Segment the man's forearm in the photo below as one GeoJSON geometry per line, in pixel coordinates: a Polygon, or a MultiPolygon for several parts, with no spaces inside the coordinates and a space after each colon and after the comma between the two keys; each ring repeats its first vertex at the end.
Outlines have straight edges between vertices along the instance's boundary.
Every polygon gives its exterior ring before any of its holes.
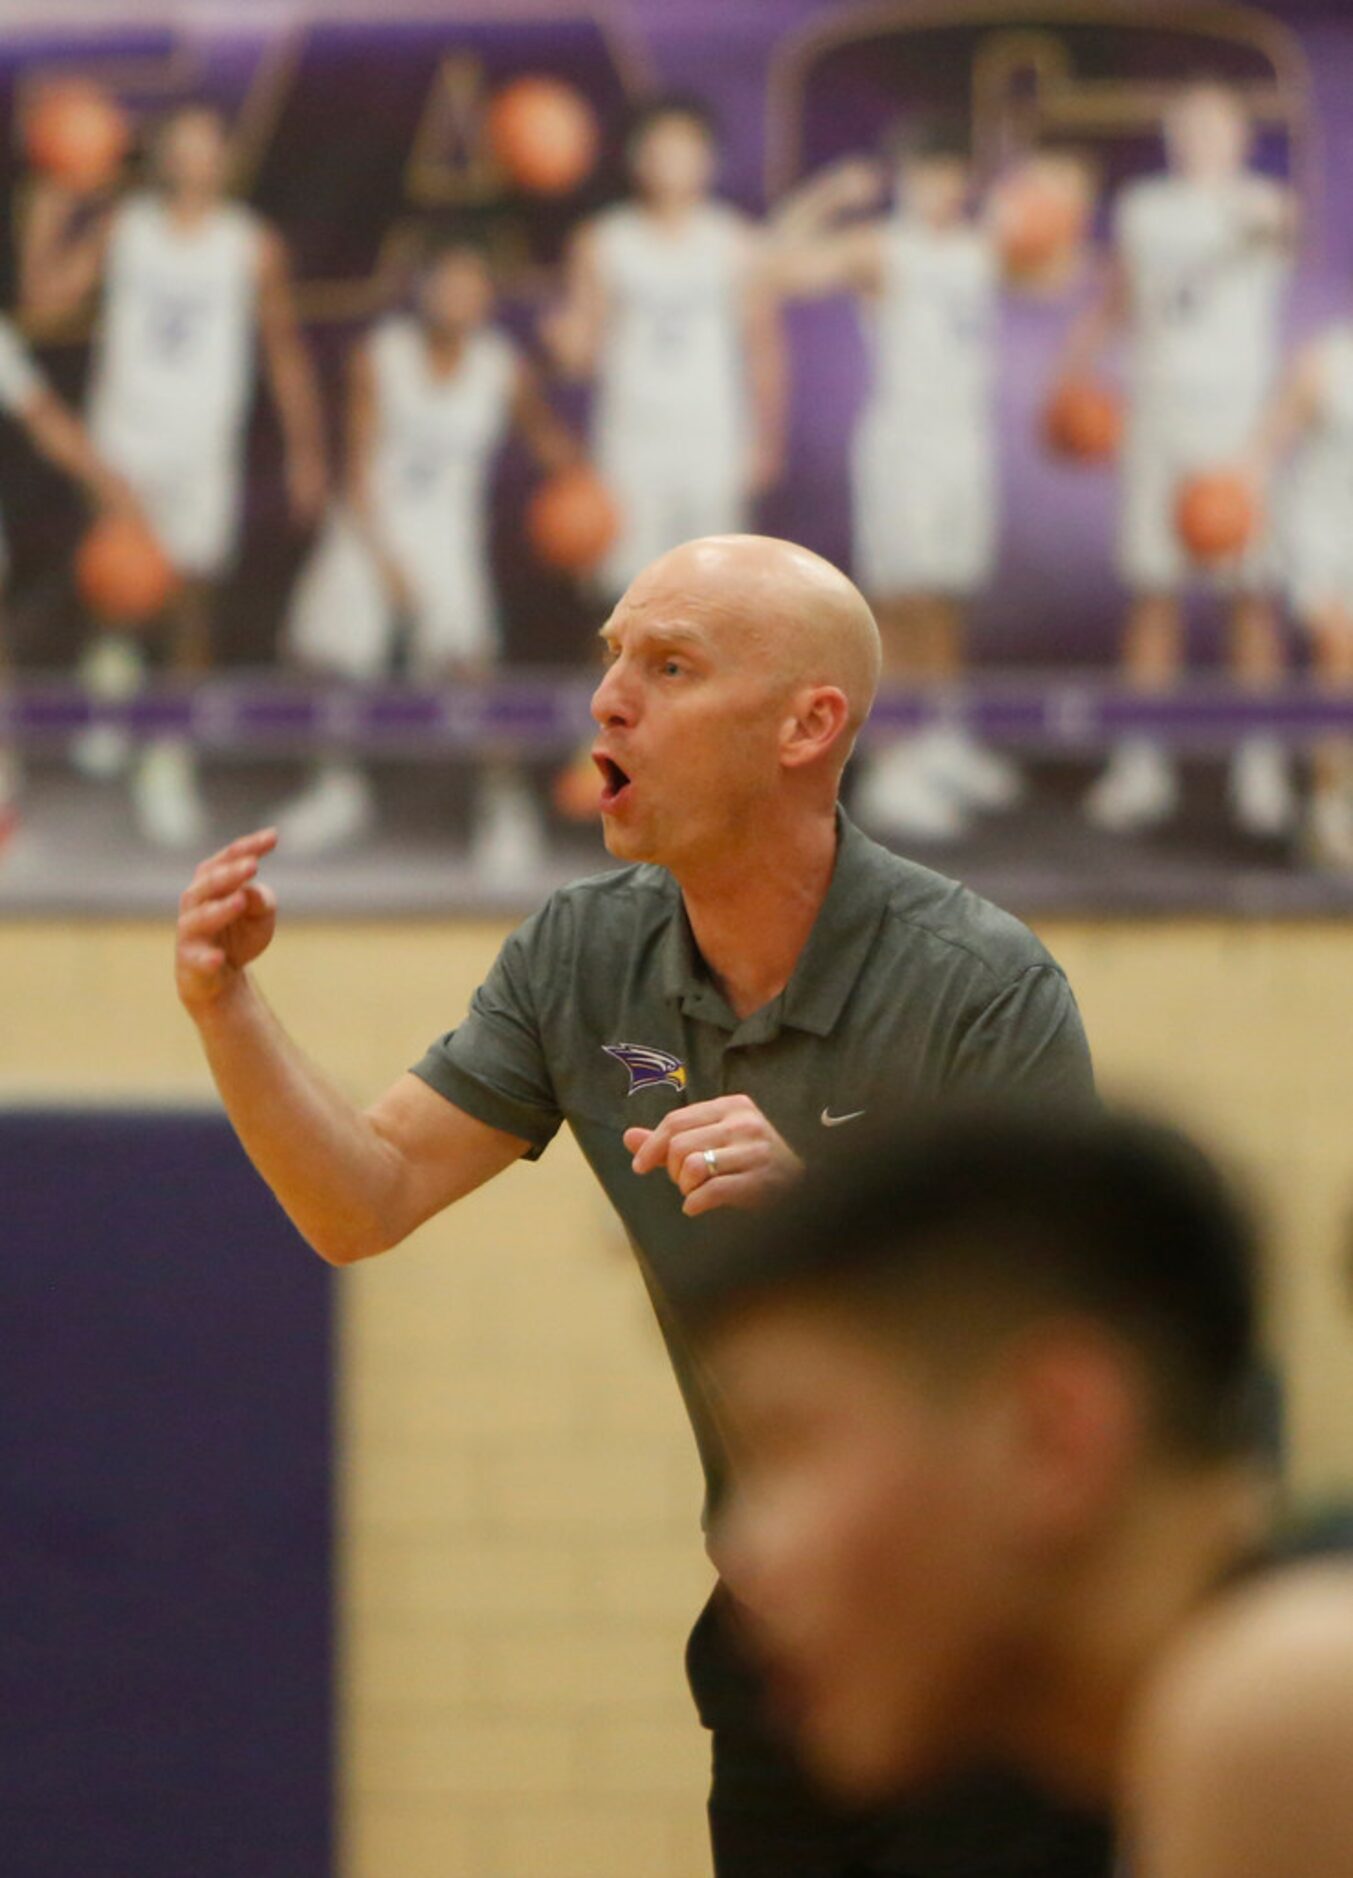
{"type": "Polygon", "coordinates": [[[394,1216],[399,1174],[395,1154],[365,1114],[334,1088],[291,1040],[251,979],[244,975],[233,991],[194,1015],[212,1073],[230,1119],[248,1155],[298,1229],[320,1255],[341,1265],[386,1248],[403,1234],[394,1216]]]}

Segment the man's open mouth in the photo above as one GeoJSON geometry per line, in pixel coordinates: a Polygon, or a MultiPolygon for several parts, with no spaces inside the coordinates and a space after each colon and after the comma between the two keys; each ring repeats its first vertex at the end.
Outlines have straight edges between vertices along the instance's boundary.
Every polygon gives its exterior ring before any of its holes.
{"type": "Polygon", "coordinates": [[[614,808],[630,785],[631,778],[612,757],[594,753],[594,760],[602,779],[601,807],[604,811],[614,808]]]}

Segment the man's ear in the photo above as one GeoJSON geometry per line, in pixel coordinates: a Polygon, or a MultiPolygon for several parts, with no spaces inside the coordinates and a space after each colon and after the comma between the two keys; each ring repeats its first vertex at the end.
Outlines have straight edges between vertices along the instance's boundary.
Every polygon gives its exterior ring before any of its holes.
{"type": "Polygon", "coordinates": [[[1025,1472],[1026,1503],[1036,1511],[1035,1525],[1046,1539],[1073,1537],[1095,1522],[1104,1507],[1115,1499],[1145,1440],[1147,1412],[1140,1382],[1122,1350],[1094,1327],[1069,1322],[1032,1332],[1009,1353],[1010,1373],[1019,1425],[1018,1446],[1025,1472]]]}
{"type": "Polygon", "coordinates": [[[821,760],[836,748],[847,732],[850,705],[840,687],[823,685],[804,689],[793,694],[781,725],[780,750],[781,763],[786,767],[802,767],[821,760]]]}

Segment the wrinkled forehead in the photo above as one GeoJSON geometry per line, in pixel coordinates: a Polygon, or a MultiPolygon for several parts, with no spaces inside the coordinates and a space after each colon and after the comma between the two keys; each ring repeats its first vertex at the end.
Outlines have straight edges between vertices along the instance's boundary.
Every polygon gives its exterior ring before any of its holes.
{"type": "Polygon", "coordinates": [[[731,590],[723,592],[664,575],[658,568],[638,577],[618,603],[600,632],[608,645],[636,645],[647,640],[679,641],[700,649],[717,661],[739,661],[764,641],[765,633],[751,598],[731,590]]]}

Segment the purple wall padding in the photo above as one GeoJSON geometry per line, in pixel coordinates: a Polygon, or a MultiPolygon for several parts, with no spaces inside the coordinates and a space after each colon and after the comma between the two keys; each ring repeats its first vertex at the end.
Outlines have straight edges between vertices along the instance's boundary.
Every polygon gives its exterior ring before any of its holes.
{"type": "Polygon", "coordinates": [[[333,1665],[333,1395],[330,1273],[297,1239],[220,1118],[193,1113],[0,1114],[0,1869],[10,1878],[319,1878],[331,1872],[333,1665]]]}

